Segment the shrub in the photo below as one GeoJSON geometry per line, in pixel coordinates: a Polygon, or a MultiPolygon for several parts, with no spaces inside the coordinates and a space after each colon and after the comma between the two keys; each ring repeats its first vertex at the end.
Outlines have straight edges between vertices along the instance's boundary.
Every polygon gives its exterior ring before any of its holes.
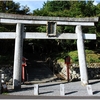
{"type": "MultiPolygon", "coordinates": [[[[95,54],[95,52],[91,50],[85,50],[86,56],[86,62],[89,63],[99,63],[100,61],[100,55],[95,54]]],[[[74,51],[72,51],[68,53],[69,56],[71,57],[72,63],[78,63],[78,51],[76,50],[74,51]]],[[[62,60],[63,62],[63,59],[67,54],[65,53],[61,53],[61,58],[59,58],[61,62],[62,60]]]]}
{"type": "Polygon", "coordinates": [[[72,51],[67,54],[71,57],[73,63],[77,63],[78,61],[78,52],[76,51],[72,51]]]}

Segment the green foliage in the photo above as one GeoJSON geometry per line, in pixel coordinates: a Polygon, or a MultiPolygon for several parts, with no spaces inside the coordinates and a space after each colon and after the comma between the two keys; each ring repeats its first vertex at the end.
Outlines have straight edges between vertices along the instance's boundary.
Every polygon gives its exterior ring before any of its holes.
{"type": "Polygon", "coordinates": [[[85,53],[88,54],[94,54],[95,52],[91,50],[85,50],[85,53]]]}
{"type": "MultiPolygon", "coordinates": [[[[43,8],[34,10],[33,12],[33,16],[48,16],[67,17],[78,17],[76,18],[85,17],[92,17],[99,16],[100,18],[100,2],[97,6],[93,5],[93,1],[86,1],[88,2],[82,1],[62,1],[58,1],[52,0],[54,1],[46,1],[48,2],[44,3],[43,8]]],[[[29,53],[29,47],[28,43],[30,42],[33,43],[34,48],[34,52],[39,54],[39,53],[43,54],[44,53],[48,55],[56,56],[58,60],[59,59],[62,59],[63,62],[63,58],[67,55],[70,55],[72,59],[73,62],[77,63],[78,61],[78,56],[77,51],[73,51],[76,50],[76,40],[60,40],[56,39],[58,40],[28,40],[24,42],[26,43],[24,49],[28,48],[27,49],[29,53]],[[73,52],[70,52],[71,51],[73,52]]],[[[86,50],[86,56],[87,62],[91,63],[92,62],[99,62],[99,56],[95,54],[96,53],[89,49],[91,49],[92,46],[93,48],[97,47],[98,50],[100,46],[100,38],[99,40],[100,34],[100,21],[97,23],[95,23],[96,27],[82,27],[83,34],[84,33],[96,33],[97,35],[97,41],[95,41],[85,40],[85,48],[90,50],[86,50]]],[[[25,15],[30,14],[29,12],[30,10],[28,6],[23,6],[21,7],[19,3],[16,3],[12,1],[0,1],[0,12],[6,13],[21,14],[25,15]]],[[[14,42],[13,42],[9,40],[0,40],[0,50],[1,50],[0,54],[14,53],[11,51],[14,51],[14,42]]],[[[46,32],[46,26],[39,26],[33,25],[31,26],[25,25],[26,28],[25,31],[30,32],[46,32]]],[[[74,33],[75,31],[75,26],[57,26],[57,33],[74,33]]],[[[0,28],[0,32],[14,32],[16,28],[16,26],[14,25],[2,25],[1,23],[0,28]]],[[[0,59],[0,61],[4,63],[4,61],[8,62],[9,61],[9,57],[1,56],[0,59]]],[[[100,53],[99,51],[98,53],[100,53]]]]}
{"type": "Polygon", "coordinates": [[[35,28],[40,32],[46,32],[46,26],[41,26],[39,27],[35,28]]]}
{"type": "Polygon", "coordinates": [[[100,55],[98,56],[97,54],[87,54],[86,57],[87,62],[90,63],[99,63],[100,61],[99,57],[100,57],[100,55]]]}
{"type": "Polygon", "coordinates": [[[72,62],[76,63],[74,62],[78,62],[78,52],[76,51],[72,51],[67,54],[71,57],[72,61],[72,62]]]}
{"type": "Polygon", "coordinates": [[[93,1],[88,1],[86,4],[86,1],[46,1],[48,2],[44,3],[43,8],[39,9],[41,10],[38,9],[33,11],[33,15],[49,16],[57,16],[62,17],[60,16],[64,17],[68,16],[66,17],[86,17],[95,16],[97,12],[99,15],[99,9],[100,9],[98,4],[98,8],[95,8],[97,7],[93,5],[93,1]]]}
{"type": "MultiPolygon", "coordinates": [[[[90,50],[85,50],[86,55],[86,59],[87,63],[99,63],[100,61],[100,55],[96,54],[94,51],[90,50]]],[[[67,54],[71,57],[73,63],[78,63],[78,52],[76,51],[72,51],[67,54]]]]}
{"type": "Polygon", "coordinates": [[[7,13],[20,14],[29,14],[30,9],[28,8],[30,7],[24,6],[23,5],[21,9],[20,3],[16,3],[12,1],[0,1],[0,12],[7,13]]]}
{"type": "MultiPolygon", "coordinates": [[[[44,3],[43,8],[39,9],[41,10],[38,9],[33,11],[33,15],[38,16],[50,16],[65,17],[78,17],[76,18],[85,17],[91,17],[100,16],[100,2],[97,6],[93,5],[93,1],[86,1],[88,2],[84,1],[58,1],[55,0],[51,1],[46,1],[48,2],[44,3]]],[[[99,48],[100,40],[98,38],[100,35],[99,36],[100,32],[100,22],[99,22],[95,24],[97,26],[95,27],[82,27],[83,34],[84,33],[96,33],[97,35],[97,39],[99,40],[95,41],[90,41],[86,40],[85,45],[87,46],[84,48],[88,49],[98,48],[97,49],[99,48]],[[93,43],[93,48],[91,46],[93,43]]],[[[75,50],[76,48],[76,40],[72,41],[68,40],[69,41],[62,40],[58,42],[60,43],[58,44],[62,45],[60,47],[64,49],[62,50],[66,50],[67,48],[68,52],[70,50],[75,50]]],[[[60,26],[58,27],[57,25],[57,33],[62,33],[66,32],[65,33],[69,32],[70,33],[74,33],[75,31],[75,25],[74,27],[70,26],[60,26]]],[[[44,32],[44,27],[43,30],[41,26],[40,28],[37,28],[40,30],[44,32]]]]}
{"type": "MultiPolygon", "coordinates": [[[[29,14],[30,9],[28,8],[30,7],[24,6],[22,6],[22,9],[19,3],[16,3],[12,1],[0,1],[0,11],[1,13],[5,13],[18,14],[23,14],[24,15],[29,14]]],[[[0,24],[0,32],[15,32],[16,26],[14,25],[4,25],[0,24]]]]}
{"type": "Polygon", "coordinates": [[[44,3],[43,9],[47,10],[51,12],[60,11],[67,9],[71,8],[70,7],[70,2],[68,1],[62,1],[64,2],[60,1],[47,1],[47,3],[44,3]],[[59,6],[59,7],[58,8],[58,6],[59,6]]]}
{"type": "MultiPolygon", "coordinates": [[[[64,58],[67,54],[68,55],[71,57],[71,63],[79,63],[78,56],[78,52],[76,51],[72,51],[68,53],[66,53],[64,52],[58,55],[57,59],[56,57],[57,61],[62,62],[64,62],[64,58]]],[[[89,63],[99,63],[100,61],[100,55],[96,54],[95,53],[94,51],[90,50],[85,50],[86,56],[86,62],[89,63]]]]}

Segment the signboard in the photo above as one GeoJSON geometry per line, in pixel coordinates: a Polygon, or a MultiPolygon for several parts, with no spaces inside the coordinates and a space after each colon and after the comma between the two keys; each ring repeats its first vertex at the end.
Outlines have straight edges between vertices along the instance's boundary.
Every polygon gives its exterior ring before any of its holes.
{"type": "Polygon", "coordinates": [[[47,22],[47,35],[50,36],[56,36],[56,22],[47,22]]]}

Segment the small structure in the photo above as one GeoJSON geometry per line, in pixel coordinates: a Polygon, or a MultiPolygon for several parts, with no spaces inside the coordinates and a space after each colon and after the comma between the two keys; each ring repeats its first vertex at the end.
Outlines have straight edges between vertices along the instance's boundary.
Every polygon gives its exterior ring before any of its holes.
{"type": "Polygon", "coordinates": [[[84,48],[84,39],[96,39],[96,34],[91,34],[83,33],[82,30],[82,26],[92,26],[96,25],[93,23],[98,22],[98,17],[77,18],[59,17],[50,17],[36,16],[22,15],[10,14],[0,13],[0,23],[7,24],[16,24],[16,32],[0,32],[0,39],[15,39],[15,49],[14,60],[13,77],[13,85],[14,89],[20,89],[21,87],[21,71],[22,61],[23,39],[76,39],[77,41],[77,45],[79,61],[80,70],[81,80],[82,84],[84,85],[88,84],[88,78],[87,69],[85,53],[84,48]],[[30,32],[24,32],[24,25],[26,24],[35,24],[48,26],[47,30],[48,33],[30,32]],[[56,34],[56,26],[59,25],[64,25],[76,26],[75,33],[66,33],[56,34]],[[47,24],[48,22],[48,25],[47,24]]]}
{"type": "Polygon", "coordinates": [[[60,95],[63,96],[65,95],[64,88],[64,84],[60,84],[60,95]]]}
{"type": "Polygon", "coordinates": [[[38,84],[34,84],[34,95],[39,95],[39,88],[38,84]]]}
{"type": "Polygon", "coordinates": [[[6,83],[5,78],[5,74],[1,74],[1,93],[8,92],[6,83]]]}
{"type": "Polygon", "coordinates": [[[90,85],[86,85],[87,89],[88,96],[89,95],[93,95],[92,86],[90,85]]]}

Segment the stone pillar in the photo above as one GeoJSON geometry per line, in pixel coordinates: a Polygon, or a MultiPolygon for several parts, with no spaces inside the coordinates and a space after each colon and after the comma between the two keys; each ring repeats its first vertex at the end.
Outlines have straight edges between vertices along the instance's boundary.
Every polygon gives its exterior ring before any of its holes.
{"type": "Polygon", "coordinates": [[[1,74],[1,83],[5,83],[5,74],[1,74]]]}
{"type": "Polygon", "coordinates": [[[60,84],[60,95],[63,96],[65,95],[64,90],[64,84],[60,84]]]}
{"type": "Polygon", "coordinates": [[[93,95],[92,86],[93,85],[88,85],[86,86],[87,88],[88,95],[93,95]]]}
{"type": "Polygon", "coordinates": [[[22,68],[22,58],[23,44],[23,36],[24,30],[23,32],[24,29],[22,24],[21,23],[17,23],[16,28],[16,32],[15,45],[14,59],[14,63],[13,74],[13,88],[16,90],[21,89],[21,74],[22,70],[21,72],[22,68]]]}
{"type": "Polygon", "coordinates": [[[38,95],[39,93],[39,88],[38,84],[34,84],[34,95],[38,95]]]}
{"type": "Polygon", "coordinates": [[[79,60],[80,72],[81,79],[82,85],[87,85],[88,83],[88,78],[87,69],[86,60],[84,46],[84,41],[82,31],[80,24],[79,26],[76,26],[76,31],[75,29],[77,36],[77,42],[78,56],[79,60]]]}

